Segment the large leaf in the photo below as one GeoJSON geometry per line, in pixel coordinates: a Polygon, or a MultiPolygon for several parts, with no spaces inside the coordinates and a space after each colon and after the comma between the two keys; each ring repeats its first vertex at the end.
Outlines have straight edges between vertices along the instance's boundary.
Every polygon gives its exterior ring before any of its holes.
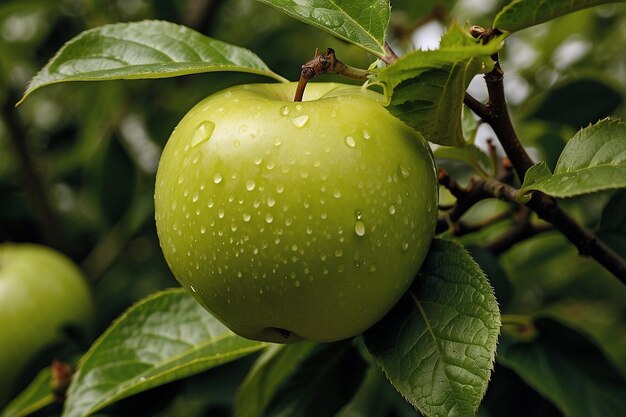
{"type": "Polygon", "coordinates": [[[626,124],[620,121],[605,119],[596,124],[581,130],[567,143],[558,161],[553,176],[543,161],[530,168],[525,176],[522,191],[526,193],[535,189],[556,197],[568,197],[608,189],[626,187],[626,124]]]}
{"type": "Polygon", "coordinates": [[[493,27],[509,32],[515,32],[553,19],[566,14],[579,10],[602,4],[620,2],[613,0],[514,0],[502,9],[495,19],[493,27]]]}
{"type": "Polygon", "coordinates": [[[267,417],[333,417],[346,404],[351,400],[362,382],[367,365],[350,339],[330,344],[319,345],[315,352],[301,364],[288,380],[284,382],[276,393],[267,410],[263,415],[267,417]]]}
{"type": "Polygon", "coordinates": [[[389,22],[390,8],[388,0],[318,0],[308,1],[286,0],[259,0],[260,2],[271,6],[292,17],[319,28],[360,47],[379,57],[385,56],[384,43],[385,33],[389,22]]]}
{"type": "Polygon", "coordinates": [[[23,392],[16,397],[1,413],[0,417],[21,417],[26,416],[54,402],[55,401],[53,393],[52,384],[51,368],[49,367],[40,372],[23,392]]]}
{"type": "Polygon", "coordinates": [[[465,90],[474,76],[492,70],[494,63],[489,57],[500,48],[501,44],[498,38],[486,45],[482,45],[457,25],[453,25],[441,40],[440,50],[415,51],[401,58],[394,64],[383,69],[378,76],[378,81],[383,84],[388,100],[387,108],[396,116],[422,133],[428,141],[449,146],[461,146],[465,144],[462,129],[462,113],[465,90]]]}
{"type": "Polygon", "coordinates": [[[626,190],[622,190],[610,199],[603,211],[598,232],[599,237],[626,260],[626,190]]]}
{"type": "Polygon", "coordinates": [[[63,417],[87,416],[109,404],[129,396],[234,360],[262,349],[269,344],[244,339],[234,334],[203,309],[194,299],[181,289],[163,291],[148,298],[131,308],[114,323],[94,344],[82,359],[68,391],[63,417]]]}
{"type": "Polygon", "coordinates": [[[44,86],[56,83],[70,81],[91,81],[121,79],[145,79],[164,78],[205,72],[228,71],[246,72],[263,75],[282,81],[287,81],[270,70],[264,62],[249,50],[212,39],[186,27],[163,21],[144,21],[107,25],[86,31],[67,42],[38,74],[31,81],[20,103],[35,90],[44,86]]]}
{"type": "Polygon", "coordinates": [[[536,320],[537,337],[530,341],[520,341],[504,333],[498,352],[498,362],[513,370],[531,386],[552,402],[568,417],[621,417],[626,409],[626,381],[596,347],[584,336],[550,319],[536,320]]]}
{"type": "Polygon", "coordinates": [[[427,417],[444,416],[473,417],[486,390],[493,364],[500,325],[499,311],[491,286],[478,266],[461,246],[449,241],[435,239],[426,260],[408,293],[394,309],[377,325],[365,333],[366,344],[396,389],[415,407],[427,417]]]}
{"type": "Polygon", "coordinates": [[[303,343],[270,346],[257,360],[239,390],[235,403],[234,417],[259,417],[263,416],[267,406],[282,384],[310,354],[316,345],[311,342],[301,342],[303,343]]]}

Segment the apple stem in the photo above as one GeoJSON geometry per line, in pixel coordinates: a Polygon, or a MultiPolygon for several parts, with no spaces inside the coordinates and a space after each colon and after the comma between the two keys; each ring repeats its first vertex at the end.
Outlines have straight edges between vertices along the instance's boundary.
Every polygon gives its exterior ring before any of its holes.
{"type": "Polygon", "coordinates": [[[308,82],[317,75],[325,73],[338,74],[350,78],[366,81],[371,72],[350,66],[345,64],[336,58],[335,52],[331,47],[324,53],[320,53],[316,49],[316,54],[313,59],[302,65],[301,73],[295,93],[294,102],[302,102],[304,91],[308,82]]]}

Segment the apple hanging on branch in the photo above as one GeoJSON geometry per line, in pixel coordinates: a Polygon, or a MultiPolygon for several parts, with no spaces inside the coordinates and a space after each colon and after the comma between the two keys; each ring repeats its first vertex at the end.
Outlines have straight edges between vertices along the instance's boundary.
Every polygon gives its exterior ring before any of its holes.
{"type": "Polygon", "coordinates": [[[166,260],[177,279],[208,310],[237,333],[247,338],[275,342],[290,342],[302,340],[335,341],[359,334],[379,320],[399,299],[413,280],[427,253],[434,232],[437,214],[437,186],[434,163],[429,147],[420,134],[389,114],[382,105],[382,95],[354,86],[329,83],[308,83],[301,102],[293,102],[298,83],[244,85],[214,94],[196,105],[182,120],[172,134],[161,157],[156,180],[155,205],[157,231],[166,260]]]}

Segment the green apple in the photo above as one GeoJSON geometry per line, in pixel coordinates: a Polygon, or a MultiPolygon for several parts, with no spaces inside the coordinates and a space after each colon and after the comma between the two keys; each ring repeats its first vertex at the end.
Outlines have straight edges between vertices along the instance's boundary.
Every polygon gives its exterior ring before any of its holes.
{"type": "Polygon", "coordinates": [[[5,243],[0,246],[0,406],[7,400],[15,380],[28,362],[41,350],[61,337],[61,332],[65,326],[78,326],[84,328],[89,324],[93,311],[92,298],[84,277],[78,268],[65,256],[50,248],[33,244],[17,244],[5,243]]]}
{"type": "Polygon", "coordinates": [[[179,123],[164,149],[157,172],[155,198],[156,226],[164,256],[177,280],[211,313],[240,336],[277,343],[302,340],[333,341],[358,335],[379,320],[407,289],[423,261],[434,233],[437,208],[436,175],[430,148],[421,136],[384,110],[380,94],[354,86],[329,83],[308,83],[302,103],[293,103],[295,83],[244,85],[214,94],[197,104],[179,123]]]}

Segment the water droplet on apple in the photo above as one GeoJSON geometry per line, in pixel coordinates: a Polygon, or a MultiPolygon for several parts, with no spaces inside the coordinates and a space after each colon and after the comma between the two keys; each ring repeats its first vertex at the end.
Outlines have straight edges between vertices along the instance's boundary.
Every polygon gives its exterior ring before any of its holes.
{"type": "Polygon", "coordinates": [[[365,225],[363,222],[359,220],[359,221],[356,222],[355,225],[354,229],[357,236],[364,236],[366,232],[365,225]]]}
{"type": "Polygon", "coordinates": [[[191,141],[191,146],[195,147],[209,140],[215,129],[215,124],[211,121],[204,121],[197,126],[192,136],[191,141]]]}
{"type": "Polygon", "coordinates": [[[254,160],[254,162],[256,165],[260,165],[261,164],[263,160],[262,156],[258,155],[257,155],[254,160]]]}
{"type": "Polygon", "coordinates": [[[348,136],[345,138],[345,142],[349,147],[354,148],[356,144],[356,143],[353,137],[352,136],[348,136]]]}
{"type": "Polygon", "coordinates": [[[334,197],[338,199],[341,198],[341,192],[339,190],[335,190],[333,194],[334,197]]]}
{"type": "Polygon", "coordinates": [[[274,145],[275,147],[279,147],[280,146],[282,142],[280,138],[276,137],[274,139],[274,145]]]}
{"type": "Polygon", "coordinates": [[[280,113],[282,116],[286,116],[290,114],[291,112],[291,108],[289,106],[285,105],[280,108],[280,113]]]}
{"type": "Polygon", "coordinates": [[[295,282],[295,286],[298,287],[302,286],[301,285],[300,281],[296,280],[295,282]]]}
{"type": "Polygon", "coordinates": [[[267,206],[269,207],[273,207],[275,204],[275,200],[272,196],[268,196],[267,201],[267,206]]]}
{"type": "Polygon", "coordinates": [[[251,217],[251,215],[247,213],[243,213],[243,218],[244,222],[246,222],[250,221],[251,217]]]}
{"type": "Polygon", "coordinates": [[[362,135],[365,140],[369,140],[371,138],[371,134],[365,129],[363,129],[362,134],[362,135]]]}
{"type": "Polygon", "coordinates": [[[361,220],[362,218],[362,212],[360,210],[356,210],[355,213],[355,217],[356,215],[357,220],[361,220]]]}
{"type": "Polygon", "coordinates": [[[402,252],[406,252],[407,251],[409,247],[409,243],[405,241],[404,243],[403,241],[402,248],[402,252]]]}
{"type": "Polygon", "coordinates": [[[222,219],[223,218],[224,218],[225,213],[223,209],[219,209],[218,212],[218,218],[222,219]]]}
{"type": "Polygon", "coordinates": [[[251,191],[255,189],[256,185],[254,181],[255,180],[248,180],[246,183],[246,189],[249,191],[251,191]]]}
{"type": "Polygon", "coordinates": [[[215,173],[213,179],[214,183],[217,184],[221,183],[222,179],[222,174],[220,173],[215,173]]]}
{"type": "Polygon", "coordinates": [[[180,176],[179,174],[178,181],[177,179],[178,184],[182,184],[184,181],[184,176],[182,173],[180,176]]]}
{"type": "Polygon", "coordinates": [[[376,271],[376,267],[375,264],[371,264],[369,268],[370,273],[371,272],[375,272],[376,271]]]}
{"type": "Polygon", "coordinates": [[[205,226],[201,226],[200,230],[201,234],[205,234],[206,232],[206,228],[205,226]]]}
{"type": "Polygon", "coordinates": [[[284,185],[280,184],[276,186],[276,192],[280,194],[281,193],[284,191],[284,185]]]}
{"type": "Polygon", "coordinates": [[[194,293],[196,293],[196,290],[193,285],[190,285],[190,290],[194,293]]]}
{"type": "Polygon", "coordinates": [[[198,201],[199,197],[199,195],[197,191],[195,192],[194,193],[192,197],[192,202],[194,202],[194,203],[198,201]]]}
{"type": "Polygon", "coordinates": [[[342,257],[343,255],[343,251],[340,249],[339,249],[335,251],[335,256],[338,257],[342,257]]]}
{"type": "Polygon", "coordinates": [[[391,205],[390,205],[388,210],[391,215],[395,214],[396,210],[395,206],[393,204],[391,205]]]}
{"type": "Polygon", "coordinates": [[[410,173],[405,167],[400,164],[398,166],[398,173],[404,178],[408,178],[410,174],[410,173]]]}
{"type": "Polygon", "coordinates": [[[309,120],[309,116],[307,115],[302,115],[300,116],[299,116],[291,118],[291,120],[294,126],[298,128],[302,128],[308,121],[309,120]]]}
{"type": "Polygon", "coordinates": [[[265,222],[269,224],[273,222],[273,215],[271,213],[267,213],[265,217],[265,222]]]}

